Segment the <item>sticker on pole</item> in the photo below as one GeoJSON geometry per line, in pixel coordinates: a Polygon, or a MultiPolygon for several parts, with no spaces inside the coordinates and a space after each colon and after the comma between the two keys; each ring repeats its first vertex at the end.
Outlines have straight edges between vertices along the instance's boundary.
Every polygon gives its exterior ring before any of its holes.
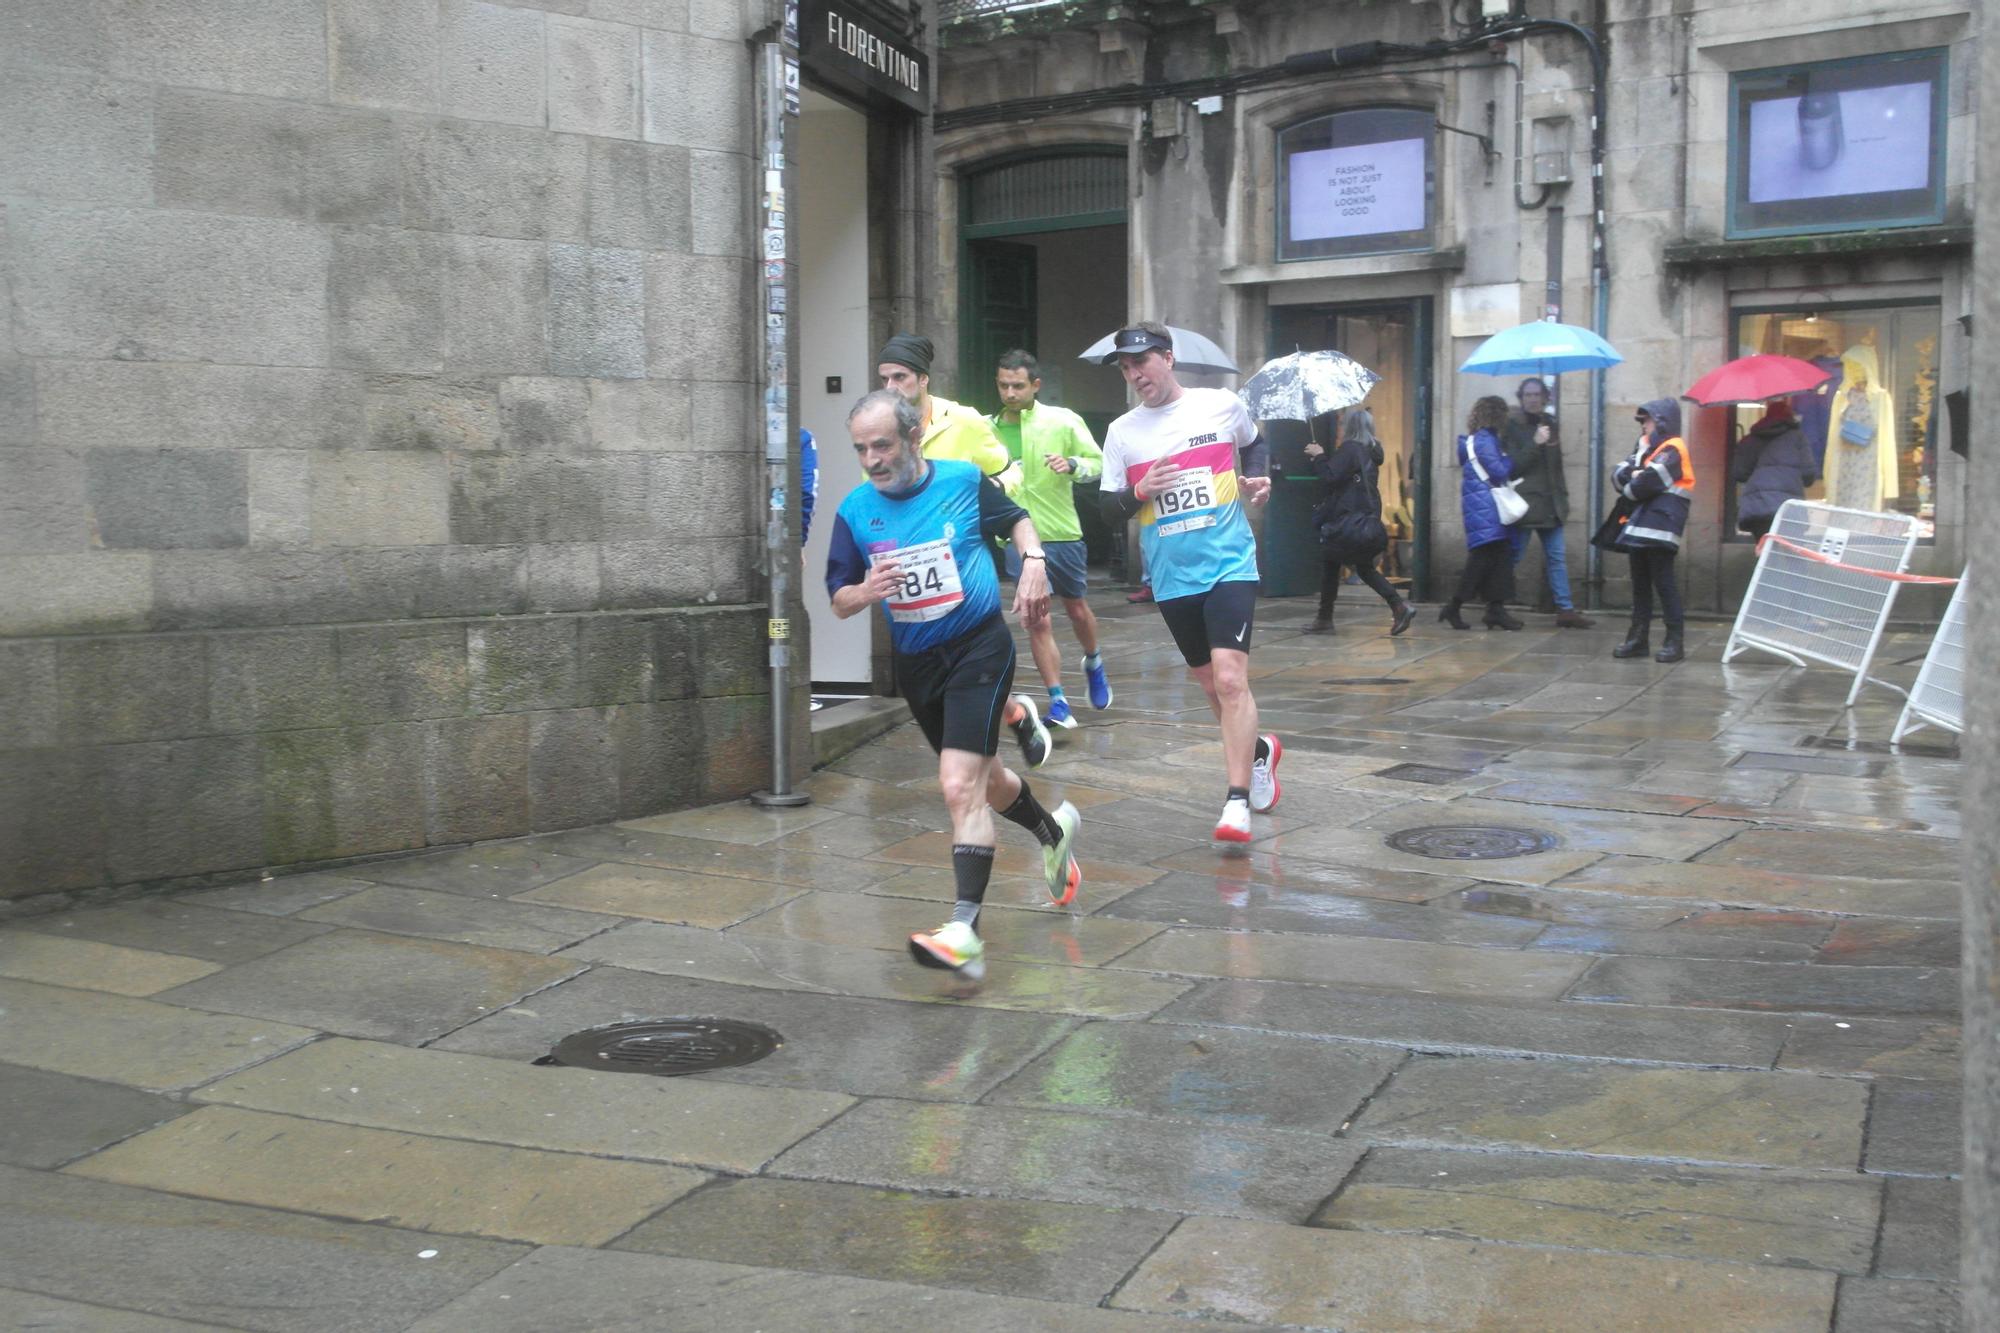
{"type": "Polygon", "coordinates": [[[767,623],[769,640],[788,640],[790,636],[790,620],[785,618],[771,618],[767,623]]]}

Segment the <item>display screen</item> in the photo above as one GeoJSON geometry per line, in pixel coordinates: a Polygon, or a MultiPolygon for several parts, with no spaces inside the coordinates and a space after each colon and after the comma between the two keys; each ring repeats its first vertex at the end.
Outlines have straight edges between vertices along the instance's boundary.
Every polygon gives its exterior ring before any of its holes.
{"type": "Polygon", "coordinates": [[[1432,112],[1407,108],[1362,108],[1329,114],[1282,130],[1278,135],[1280,196],[1277,221],[1279,258],[1287,260],[1429,248],[1432,242],[1435,189],[1433,151],[1435,120],[1432,112]]]}
{"type": "Polygon", "coordinates": [[[1735,77],[1732,159],[1731,234],[1781,233],[1934,222],[1942,219],[1943,103],[1945,64],[1943,53],[1932,51],[1758,72],[1735,77]]]}
{"type": "Polygon", "coordinates": [[[1290,160],[1290,234],[1295,241],[1411,231],[1423,228],[1426,220],[1426,139],[1402,140],[1293,153],[1290,160]]]}

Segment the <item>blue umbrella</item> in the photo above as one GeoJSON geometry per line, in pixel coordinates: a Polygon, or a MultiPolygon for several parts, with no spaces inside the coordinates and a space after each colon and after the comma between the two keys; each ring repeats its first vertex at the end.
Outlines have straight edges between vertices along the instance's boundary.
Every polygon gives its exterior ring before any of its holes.
{"type": "Polygon", "coordinates": [[[1494,375],[1551,375],[1572,371],[1597,370],[1621,363],[1623,359],[1605,340],[1589,330],[1553,321],[1539,321],[1508,329],[1489,337],[1460,367],[1463,372],[1494,375]]]}

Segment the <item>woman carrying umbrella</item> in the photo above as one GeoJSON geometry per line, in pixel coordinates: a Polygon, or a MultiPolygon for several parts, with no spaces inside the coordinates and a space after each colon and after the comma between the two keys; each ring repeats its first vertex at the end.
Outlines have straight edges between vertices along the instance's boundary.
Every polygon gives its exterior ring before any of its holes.
{"type": "Polygon", "coordinates": [[[1483,622],[1489,629],[1521,630],[1524,623],[1508,614],[1504,605],[1512,590],[1509,529],[1502,519],[1492,490],[1510,478],[1510,464],[1500,444],[1499,433],[1507,418],[1506,400],[1490,395],[1477,399],[1468,417],[1467,432],[1457,440],[1457,458],[1462,468],[1461,504],[1469,556],[1456,595],[1441,609],[1439,620],[1461,630],[1471,628],[1458,614],[1465,603],[1484,601],[1487,607],[1483,622]]]}
{"type": "Polygon", "coordinates": [[[1810,445],[1800,427],[1787,398],[1772,400],[1764,416],[1738,441],[1732,467],[1733,479],[1741,485],[1736,516],[1739,529],[1761,539],[1768,532],[1777,512],[1787,500],[1804,499],[1806,487],[1818,479],[1819,469],[1810,445]]]}
{"type": "Polygon", "coordinates": [[[1382,520],[1377,474],[1385,455],[1375,434],[1372,413],[1357,407],[1347,414],[1338,444],[1331,454],[1311,439],[1304,450],[1322,485],[1321,497],[1312,517],[1321,542],[1323,566],[1317,618],[1304,628],[1309,633],[1332,632],[1332,613],[1341,583],[1341,566],[1351,565],[1359,577],[1384,600],[1392,611],[1392,637],[1408,630],[1416,613],[1377,570],[1376,559],[1387,547],[1388,535],[1382,520]]]}

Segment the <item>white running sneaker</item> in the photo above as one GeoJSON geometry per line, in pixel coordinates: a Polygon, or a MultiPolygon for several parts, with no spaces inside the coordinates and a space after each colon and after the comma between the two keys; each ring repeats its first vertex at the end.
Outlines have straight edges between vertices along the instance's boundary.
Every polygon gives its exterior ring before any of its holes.
{"type": "Polygon", "coordinates": [[[1252,811],[1263,813],[1270,811],[1278,804],[1283,790],[1277,776],[1277,769],[1283,753],[1283,746],[1275,734],[1264,733],[1258,736],[1252,765],[1249,804],[1252,811]]]}
{"type": "Polygon", "coordinates": [[[1081,818],[1074,805],[1065,799],[1050,815],[1061,835],[1055,847],[1042,847],[1047,891],[1054,906],[1068,906],[1073,902],[1082,881],[1081,870],[1071,852],[1081,818]]]}
{"type": "Polygon", "coordinates": [[[917,962],[924,966],[949,970],[971,981],[978,981],[984,976],[983,944],[971,926],[957,921],[950,921],[932,932],[911,934],[909,941],[910,951],[917,962]]]}
{"type": "Polygon", "coordinates": [[[1213,833],[1215,841],[1243,843],[1251,842],[1250,805],[1241,798],[1231,798],[1226,801],[1213,833]]]}

